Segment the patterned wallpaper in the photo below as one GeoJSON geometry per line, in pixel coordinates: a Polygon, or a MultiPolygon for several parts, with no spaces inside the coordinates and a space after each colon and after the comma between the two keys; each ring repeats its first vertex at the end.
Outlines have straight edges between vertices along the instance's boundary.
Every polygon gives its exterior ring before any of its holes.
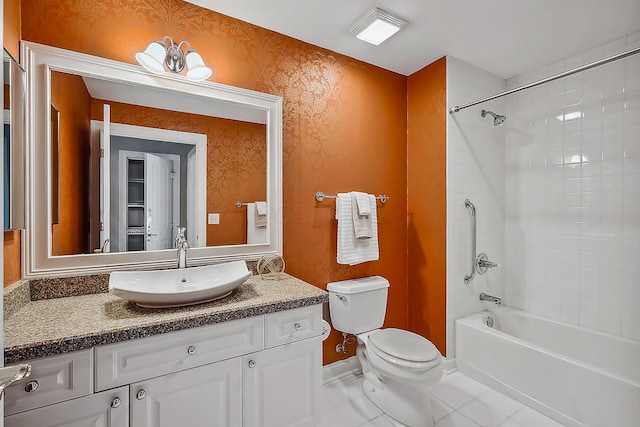
{"type": "MultiPolygon", "coordinates": [[[[149,42],[168,34],[178,40],[185,39],[201,53],[204,60],[213,70],[213,81],[283,96],[284,255],[288,272],[321,288],[331,281],[378,274],[390,279],[391,286],[385,326],[407,327],[407,191],[406,187],[407,81],[406,77],[178,0],[22,0],[22,35],[23,39],[127,62],[134,63],[134,53],[144,49],[149,42]],[[351,267],[336,264],[336,226],[333,201],[315,202],[314,193],[320,190],[328,194],[353,190],[390,195],[390,200],[383,206],[379,204],[380,260],[351,267]]],[[[341,335],[334,331],[325,344],[325,364],[343,357],[333,350],[341,335]]],[[[348,348],[352,356],[355,349],[353,345],[348,348]]]]}

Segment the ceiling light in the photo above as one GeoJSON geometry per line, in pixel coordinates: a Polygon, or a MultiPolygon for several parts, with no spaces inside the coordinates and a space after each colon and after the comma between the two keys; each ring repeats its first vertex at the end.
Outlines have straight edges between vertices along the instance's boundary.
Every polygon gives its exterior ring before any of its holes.
{"type": "Polygon", "coordinates": [[[135,58],[144,68],[156,74],[163,74],[165,64],[169,71],[176,73],[181,73],[186,65],[187,69],[186,75],[190,80],[199,81],[204,80],[211,76],[212,70],[205,65],[199,53],[189,45],[188,41],[182,41],[176,45],[170,36],[166,36],[161,40],[157,40],[149,44],[145,51],[136,53],[135,58]],[[183,44],[187,46],[186,54],[182,48],[183,44]]]}
{"type": "Polygon", "coordinates": [[[392,15],[378,8],[374,8],[358,20],[350,30],[356,37],[371,44],[378,45],[390,37],[402,28],[408,22],[392,15]]]}
{"type": "Polygon", "coordinates": [[[575,111],[577,112],[566,113],[555,117],[560,121],[563,122],[581,118],[583,117],[583,113],[579,111],[575,111]]]}

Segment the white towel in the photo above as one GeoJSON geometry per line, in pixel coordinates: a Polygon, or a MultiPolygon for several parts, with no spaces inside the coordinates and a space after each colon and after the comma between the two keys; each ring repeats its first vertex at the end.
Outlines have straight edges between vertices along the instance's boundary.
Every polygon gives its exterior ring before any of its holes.
{"type": "Polygon", "coordinates": [[[247,203],[247,244],[266,244],[268,241],[267,231],[268,227],[256,227],[256,208],[254,203],[247,203]]]}
{"type": "Polygon", "coordinates": [[[255,220],[255,226],[258,228],[263,228],[267,226],[267,206],[266,202],[262,201],[256,201],[255,204],[256,213],[255,220]]]}
{"type": "Polygon", "coordinates": [[[336,201],[336,219],[338,220],[337,239],[337,262],[340,264],[356,265],[364,262],[378,260],[379,258],[377,221],[376,200],[374,196],[370,196],[369,200],[371,212],[371,231],[372,235],[370,239],[357,239],[354,232],[351,195],[347,193],[338,193],[336,201]]]}
{"type": "Polygon", "coordinates": [[[359,239],[368,239],[372,237],[371,217],[370,212],[371,212],[370,206],[369,195],[365,194],[365,197],[361,197],[354,192],[350,192],[352,207],[352,217],[355,237],[359,239]],[[366,205],[366,210],[370,214],[359,213],[365,210],[360,208],[361,204],[359,199],[365,199],[366,205]]]}
{"type": "Polygon", "coordinates": [[[357,214],[361,216],[369,216],[371,213],[369,198],[370,195],[367,193],[353,191],[355,192],[351,192],[352,196],[356,199],[357,203],[357,207],[358,209],[357,214]]]}

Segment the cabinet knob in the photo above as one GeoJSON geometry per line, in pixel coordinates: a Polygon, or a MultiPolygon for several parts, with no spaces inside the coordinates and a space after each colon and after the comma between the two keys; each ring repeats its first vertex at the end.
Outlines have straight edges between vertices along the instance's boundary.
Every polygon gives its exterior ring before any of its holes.
{"type": "Polygon", "coordinates": [[[26,392],[31,393],[35,392],[39,387],[39,385],[38,381],[34,380],[27,383],[24,388],[26,392]]]}
{"type": "Polygon", "coordinates": [[[187,352],[190,355],[194,355],[197,351],[197,347],[192,345],[188,347],[187,352]]]}
{"type": "Polygon", "coordinates": [[[110,404],[111,408],[117,408],[121,405],[122,401],[121,400],[119,397],[115,397],[110,404]]]}
{"type": "Polygon", "coordinates": [[[142,389],[138,391],[136,395],[136,399],[141,400],[143,400],[146,396],[147,394],[145,390],[143,389],[142,389]]]}
{"type": "Polygon", "coordinates": [[[255,368],[256,364],[255,360],[249,360],[248,364],[249,368],[255,368]]]}
{"type": "Polygon", "coordinates": [[[297,332],[298,331],[302,328],[302,324],[298,322],[294,323],[294,328],[297,332]]]}

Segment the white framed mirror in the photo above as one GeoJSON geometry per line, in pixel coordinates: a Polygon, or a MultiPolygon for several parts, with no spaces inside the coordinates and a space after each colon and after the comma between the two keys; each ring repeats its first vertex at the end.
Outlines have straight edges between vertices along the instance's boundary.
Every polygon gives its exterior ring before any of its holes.
{"type": "Polygon", "coordinates": [[[154,75],[137,66],[33,43],[22,44],[27,81],[27,141],[28,151],[27,221],[23,268],[24,277],[76,275],[125,269],[174,267],[177,263],[173,240],[177,226],[186,226],[189,243],[188,266],[234,259],[256,259],[267,253],[282,253],[282,97],[209,82],[193,82],[180,75],[154,75]]]}

